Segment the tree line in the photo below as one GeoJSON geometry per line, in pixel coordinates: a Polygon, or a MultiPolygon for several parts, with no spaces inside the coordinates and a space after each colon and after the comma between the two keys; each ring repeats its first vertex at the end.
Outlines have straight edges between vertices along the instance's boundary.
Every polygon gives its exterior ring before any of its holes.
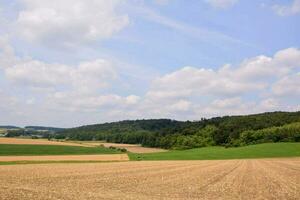
{"type": "Polygon", "coordinates": [[[299,142],[299,138],[300,128],[299,124],[294,122],[300,122],[300,112],[271,112],[267,113],[241,116],[231,116],[217,117],[209,119],[202,119],[198,121],[179,121],[167,119],[127,120],[118,122],[90,125],[69,129],[65,129],[54,134],[51,137],[62,139],[77,140],[104,140],[108,142],[122,143],[139,144],[150,147],[159,147],[169,149],[184,149],[217,145],[230,146],[238,146],[264,142],[277,142],[284,141],[299,142]]]}

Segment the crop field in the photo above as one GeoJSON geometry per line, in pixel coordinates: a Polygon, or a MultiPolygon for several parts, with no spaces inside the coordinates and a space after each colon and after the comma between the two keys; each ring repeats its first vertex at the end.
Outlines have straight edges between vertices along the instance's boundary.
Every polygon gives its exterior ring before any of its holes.
{"type": "Polygon", "coordinates": [[[0,184],[0,199],[4,200],[17,199],[67,199],[71,200],[82,199],[193,199],[299,199],[300,193],[300,159],[294,158],[289,159],[266,159],[211,161],[148,161],[111,163],[49,164],[27,165],[12,165],[0,166],[0,181],[6,184],[0,184]]]}
{"type": "Polygon", "coordinates": [[[6,132],[6,129],[1,129],[0,127],[0,134],[2,134],[6,132]]]}
{"type": "Polygon", "coordinates": [[[88,146],[75,144],[71,145],[67,143],[59,142],[54,142],[53,145],[51,141],[37,140],[25,139],[5,138],[1,138],[0,149],[0,165],[13,164],[43,163],[44,162],[85,162],[116,161],[128,161],[129,159],[127,155],[117,150],[98,146],[88,146]],[[59,143],[59,146],[54,144],[59,143]],[[67,144],[66,146],[61,144],[67,144]]]}
{"type": "Polygon", "coordinates": [[[71,146],[81,146],[90,147],[90,146],[78,143],[63,142],[53,141],[49,141],[45,139],[30,139],[18,138],[14,138],[0,137],[0,144],[23,144],[40,145],[54,145],[71,146]]]}
{"type": "Polygon", "coordinates": [[[28,161],[128,161],[129,159],[127,155],[128,154],[106,154],[108,155],[102,154],[104,155],[66,155],[46,156],[0,156],[0,165],[2,161],[3,162],[9,162],[28,161]]]}
{"type": "Polygon", "coordinates": [[[34,156],[49,155],[79,155],[100,154],[113,154],[120,153],[119,151],[112,149],[101,147],[85,147],[75,146],[47,145],[34,145],[4,144],[0,144],[0,156],[19,156],[30,155],[34,156]]]}
{"type": "Polygon", "coordinates": [[[116,143],[98,142],[81,142],[81,144],[86,145],[97,146],[102,145],[106,147],[109,147],[124,148],[128,151],[134,153],[152,153],[163,152],[167,152],[167,150],[158,148],[154,148],[142,147],[141,145],[133,144],[120,144],[116,143]]]}

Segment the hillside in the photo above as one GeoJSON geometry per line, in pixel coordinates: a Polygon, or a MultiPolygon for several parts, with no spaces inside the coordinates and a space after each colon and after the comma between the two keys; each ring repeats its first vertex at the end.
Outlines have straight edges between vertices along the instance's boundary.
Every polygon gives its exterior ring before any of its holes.
{"type": "Polygon", "coordinates": [[[19,129],[20,127],[8,125],[4,125],[6,126],[0,126],[0,129],[19,129]]]}
{"type": "MultiPolygon", "coordinates": [[[[12,126],[8,126],[9,127],[14,127],[16,128],[5,129],[6,137],[17,137],[21,136],[30,137],[39,137],[48,138],[50,137],[57,132],[65,130],[62,128],[51,127],[37,126],[27,126],[23,128],[12,126]]],[[[7,127],[7,126],[3,126],[3,127],[7,127]]]]}
{"type": "MultiPolygon", "coordinates": [[[[75,128],[66,129],[55,134],[54,137],[59,138],[64,138],[74,140],[105,140],[109,142],[138,144],[142,144],[143,146],[158,147],[170,149],[185,149],[217,145],[230,146],[239,146],[257,143],[286,141],[291,142],[296,142],[300,141],[299,133],[300,127],[298,124],[293,124],[290,123],[300,122],[300,112],[271,112],[251,115],[239,116],[231,116],[217,117],[209,119],[202,119],[199,121],[185,121],[185,122],[167,119],[132,120],[83,126],[75,128]],[[285,131],[290,130],[290,127],[293,127],[293,133],[286,135],[278,132],[276,128],[268,135],[259,139],[251,137],[248,132],[247,141],[244,136],[246,131],[254,131],[283,126],[289,124],[291,124],[285,131]],[[276,135],[273,137],[268,137],[271,135],[276,135]]],[[[255,135],[255,132],[250,132],[255,135]]]]}
{"type": "Polygon", "coordinates": [[[25,127],[24,128],[24,129],[29,130],[44,131],[49,131],[56,132],[64,130],[64,128],[51,127],[39,126],[27,126],[25,127]]]}

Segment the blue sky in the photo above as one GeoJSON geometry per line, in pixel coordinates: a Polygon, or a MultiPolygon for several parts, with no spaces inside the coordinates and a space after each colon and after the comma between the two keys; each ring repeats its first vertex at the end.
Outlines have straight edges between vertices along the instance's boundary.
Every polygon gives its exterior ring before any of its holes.
{"type": "Polygon", "coordinates": [[[0,124],[33,125],[46,125],[68,127],[86,124],[127,119],[148,118],[169,118],[183,120],[194,120],[221,115],[233,115],[280,110],[299,111],[300,89],[300,0],[256,0],[252,1],[236,0],[192,0],[188,1],[178,0],[113,0],[109,1],[95,0],[63,0],[57,1],[18,0],[12,1],[0,0],[0,124]]]}

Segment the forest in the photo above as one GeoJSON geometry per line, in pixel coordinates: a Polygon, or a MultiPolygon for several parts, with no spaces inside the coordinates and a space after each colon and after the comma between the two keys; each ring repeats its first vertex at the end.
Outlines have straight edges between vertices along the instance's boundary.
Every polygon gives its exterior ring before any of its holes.
{"type": "Polygon", "coordinates": [[[67,129],[55,133],[50,136],[51,138],[73,140],[104,140],[108,142],[138,144],[150,147],[158,147],[168,149],[186,149],[210,146],[223,146],[228,147],[270,142],[300,142],[300,112],[271,112],[258,114],[239,116],[230,116],[216,117],[208,119],[203,118],[198,121],[179,121],[168,119],[156,119],[128,120],[117,122],[90,125],[67,129]]]}

